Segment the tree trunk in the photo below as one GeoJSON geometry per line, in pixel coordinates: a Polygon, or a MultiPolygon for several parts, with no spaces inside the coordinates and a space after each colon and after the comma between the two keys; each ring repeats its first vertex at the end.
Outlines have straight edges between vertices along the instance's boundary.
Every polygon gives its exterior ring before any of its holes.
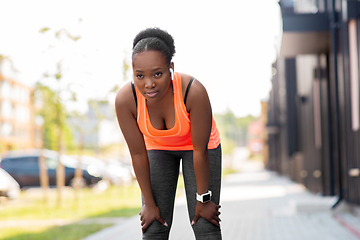
{"type": "Polygon", "coordinates": [[[75,173],[74,185],[75,195],[75,200],[78,201],[79,199],[80,190],[83,184],[83,174],[81,166],[81,161],[83,153],[84,145],[84,140],[85,136],[84,131],[80,131],[79,151],[78,154],[78,164],[75,173]]]}
{"type": "Polygon", "coordinates": [[[58,206],[62,206],[62,194],[63,188],[65,185],[65,168],[61,161],[62,153],[62,133],[59,125],[59,129],[58,144],[58,165],[56,171],[57,189],[57,204],[58,206]]]}
{"type": "MultiPolygon", "coordinates": [[[[42,189],[43,195],[43,201],[44,205],[47,204],[48,200],[49,179],[48,175],[48,171],[44,154],[44,139],[42,139],[40,150],[39,160],[39,164],[40,184],[42,189]]],[[[42,129],[41,131],[43,131],[42,129]]]]}

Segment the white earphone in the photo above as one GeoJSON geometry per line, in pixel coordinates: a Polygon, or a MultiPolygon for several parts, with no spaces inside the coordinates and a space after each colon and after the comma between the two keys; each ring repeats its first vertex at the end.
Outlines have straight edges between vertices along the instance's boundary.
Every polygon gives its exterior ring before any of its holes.
{"type": "Polygon", "coordinates": [[[174,80],[174,72],[172,68],[169,68],[171,76],[171,80],[174,80]]]}

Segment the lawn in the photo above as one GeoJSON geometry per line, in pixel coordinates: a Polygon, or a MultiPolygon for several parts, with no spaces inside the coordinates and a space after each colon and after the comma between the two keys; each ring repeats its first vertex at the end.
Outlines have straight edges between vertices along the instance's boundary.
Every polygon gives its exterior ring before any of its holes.
{"type": "MultiPolygon", "coordinates": [[[[131,186],[127,186],[117,187],[113,186],[104,191],[97,191],[93,189],[87,188],[80,191],[77,199],[73,188],[64,188],[61,206],[57,205],[57,193],[56,189],[49,189],[47,196],[47,200],[45,203],[41,189],[32,189],[22,192],[20,199],[16,201],[0,204],[0,221],[11,220],[17,220],[62,219],[79,220],[89,218],[128,217],[138,214],[141,209],[141,195],[139,187],[135,181],[131,186]]],[[[78,240],[109,226],[112,224],[74,224],[59,226],[15,227],[0,228],[0,240],[30,240],[34,239],[39,240],[78,240]]],[[[184,194],[183,186],[184,186],[181,174],[178,183],[178,196],[184,194]]],[[[224,170],[223,175],[231,174],[233,170],[224,170]]]]}
{"type": "Polygon", "coordinates": [[[70,225],[60,226],[46,227],[42,227],[12,228],[0,229],[0,239],[5,240],[66,240],[78,240],[83,238],[104,228],[111,226],[111,224],[74,224],[70,225]]]}
{"type": "MultiPolygon", "coordinates": [[[[141,209],[141,195],[138,185],[135,183],[130,186],[116,187],[111,187],[105,191],[96,191],[92,189],[82,189],[76,201],[74,189],[68,188],[64,188],[61,207],[57,203],[57,194],[56,189],[50,189],[47,194],[48,200],[44,203],[41,189],[33,189],[22,192],[20,199],[16,201],[7,203],[0,205],[0,221],[9,220],[23,220],[56,219],[62,219],[79,220],[87,218],[110,217],[129,217],[139,213],[141,209]]],[[[77,240],[110,226],[112,224],[78,224],[77,223],[61,226],[15,227],[0,228],[0,239],[3,240],[29,240],[33,239],[40,240],[77,240]]]]}
{"type": "MultiPolygon", "coordinates": [[[[47,196],[47,200],[44,204],[42,189],[31,189],[23,191],[19,200],[0,205],[0,221],[9,220],[17,220],[62,219],[80,220],[87,218],[130,217],[139,213],[141,209],[141,193],[139,187],[136,182],[129,186],[117,187],[113,186],[104,191],[98,191],[88,188],[81,190],[78,195],[78,200],[75,196],[75,191],[71,188],[64,188],[61,207],[57,203],[57,193],[56,189],[49,189],[47,196]]],[[[111,224],[75,224],[77,223],[62,226],[16,227],[0,228],[0,240],[30,240],[34,239],[39,240],[77,240],[96,232],[106,227],[111,226],[111,224]]],[[[178,188],[182,189],[183,181],[180,176],[178,188]]]]}
{"type": "Polygon", "coordinates": [[[97,217],[128,217],[137,214],[141,208],[141,197],[138,185],[134,183],[133,185],[126,187],[111,187],[105,191],[95,191],[89,188],[85,189],[82,189],[77,200],[76,201],[74,189],[68,188],[64,188],[61,206],[57,204],[57,194],[56,189],[50,189],[47,194],[48,198],[47,202],[44,203],[42,193],[40,189],[26,191],[22,193],[20,198],[17,202],[6,204],[0,211],[0,220],[50,219],[79,219],[97,217]]]}

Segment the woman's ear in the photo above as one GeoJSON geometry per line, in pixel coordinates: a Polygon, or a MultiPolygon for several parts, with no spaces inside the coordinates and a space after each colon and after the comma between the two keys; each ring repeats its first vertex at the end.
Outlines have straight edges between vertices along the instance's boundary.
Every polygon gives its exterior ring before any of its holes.
{"type": "Polygon", "coordinates": [[[171,76],[171,80],[175,79],[174,78],[174,64],[175,63],[171,62],[169,68],[169,69],[171,76]]]}
{"type": "Polygon", "coordinates": [[[169,68],[171,77],[171,80],[174,80],[174,72],[172,68],[169,68]]]}

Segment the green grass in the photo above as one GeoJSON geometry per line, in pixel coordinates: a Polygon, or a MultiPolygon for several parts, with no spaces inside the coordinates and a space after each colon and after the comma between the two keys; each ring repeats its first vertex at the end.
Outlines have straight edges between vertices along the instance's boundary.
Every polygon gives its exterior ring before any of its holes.
{"type": "MultiPolygon", "coordinates": [[[[79,194],[76,201],[74,189],[68,188],[63,190],[62,206],[57,205],[57,193],[55,189],[50,189],[47,195],[48,199],[45,204],[43,200],[43,196],[41,191],[31,192],[23,192],[19,200],[0,205],[0,221],[7,220],[22,220],[49,219],[79,219],[101,217],[130,217],[139,213],[141,209],[141,195],[139,186],[135,183],[127,187],[111,187],[107,190],[102,192],[95,191],[92,189],[82,189],[79,194]]],[[[109,226],[112,224],[78,224],[74,223],[69,225],[44,227],[43,226],[35,227],[0,228],[0,240],[6,239],[11,240],[78,240],[109,226]]],[[[184,195],[184,186],[182,174],[178,181],[178,189],[177,196],[184,195]]],[[[223,176],[234,172],[234,170],[228,169],[223,169],[223,176]]]]}
{"type": "MultiPolygon", "coordinates": [[[[56,190],[52,189],[47,193],[48,201],[44,204],[42,191],[30,192],[23,192],[19,200],[0,205],[0,220],[22,220],[49,219],[67,219],[80,220],[85,218],[106,217],[129,217],[138,214],[141,209],[141,195],[138,185],[135,183],[128,187],[112,187],[105,191],[99,192],[92,189],[82,189],[76,201],[74,189],[66,188],[63,192],[62,205],[58,207],[56,190]]],[[[0,228],[0,239],[17,240],[77,240],[96,232],[113,224],[77,224],[72,224],[61,226],[18,227],[0,228]]]]}
{"type": "Polygon", "coordinates": [[[261,154],[254,154],[249,156],[249,160],[256,161],[261,161],[262,163],[263,159],[263,155],[261,154]]]}
{"type": "Polygon", "coordinates": [[[222,169],[222,177],[223,177],[229,174],[236,173],[237,171],[233,169],[229,168],[225,168],[227,169],[222,169]]]}
{"type": "Polygon", "coordinates": [[[104,228],[111,226],[113,224],[74,224],[70,225],[50,227],[42,227],[12,228],[0,228],[0,239],[3,240],[49,240],[78,240],[98,231],[104,228]]]}
{"type": "MultiPolygon", "coordinates": [[[[42,192],[31,193],[26,191],[22,193],[20,199],[15,202],[3,205],[0,205],[1,211],[0,220],[9,220],[54,219],[78,219],[98,217],[129,217],[138,214],[141,209],[141,195],[139,186],[135,183],[130,186],[115,187],[111,187],[107,190],[102,192],[97,192],[91,189],[82,189],[76,201],[74,190],[70,188],[64,189],[63,193],[62,204],[60,207],[57,203],[57,194],[56,189],[50,189],[47,195],[49,200],[44,204],[42,192]]],[[[178,196],[183,194],[184,182],[181,174],[178,183],[178,196]]],[[[223,169],[223,176],[233,172],[231,169],[223,169]]]]}
{"type": "Polygon", "coordinates": [[[48,196],[48,201],[44,204],[41,192],[34,195],[26,192],[21,194],[21,198],[17,202],[5,205],[1,211],[0,220],[51,219],[65,218],[66,219],[79,219],[95,217],[129,217],[138,213],[141,209],[141,199],[140,190],[137,184],[134,184],[128,187],[112,187],[105,191],[101,192],[96,192],[91,189],[82,189],[77,200],[76,199],[73,189],[66,189],[63,193],[62,203],[60,207],[56,200],[57,195],[55,189],[50,190],[48,196]]]}

